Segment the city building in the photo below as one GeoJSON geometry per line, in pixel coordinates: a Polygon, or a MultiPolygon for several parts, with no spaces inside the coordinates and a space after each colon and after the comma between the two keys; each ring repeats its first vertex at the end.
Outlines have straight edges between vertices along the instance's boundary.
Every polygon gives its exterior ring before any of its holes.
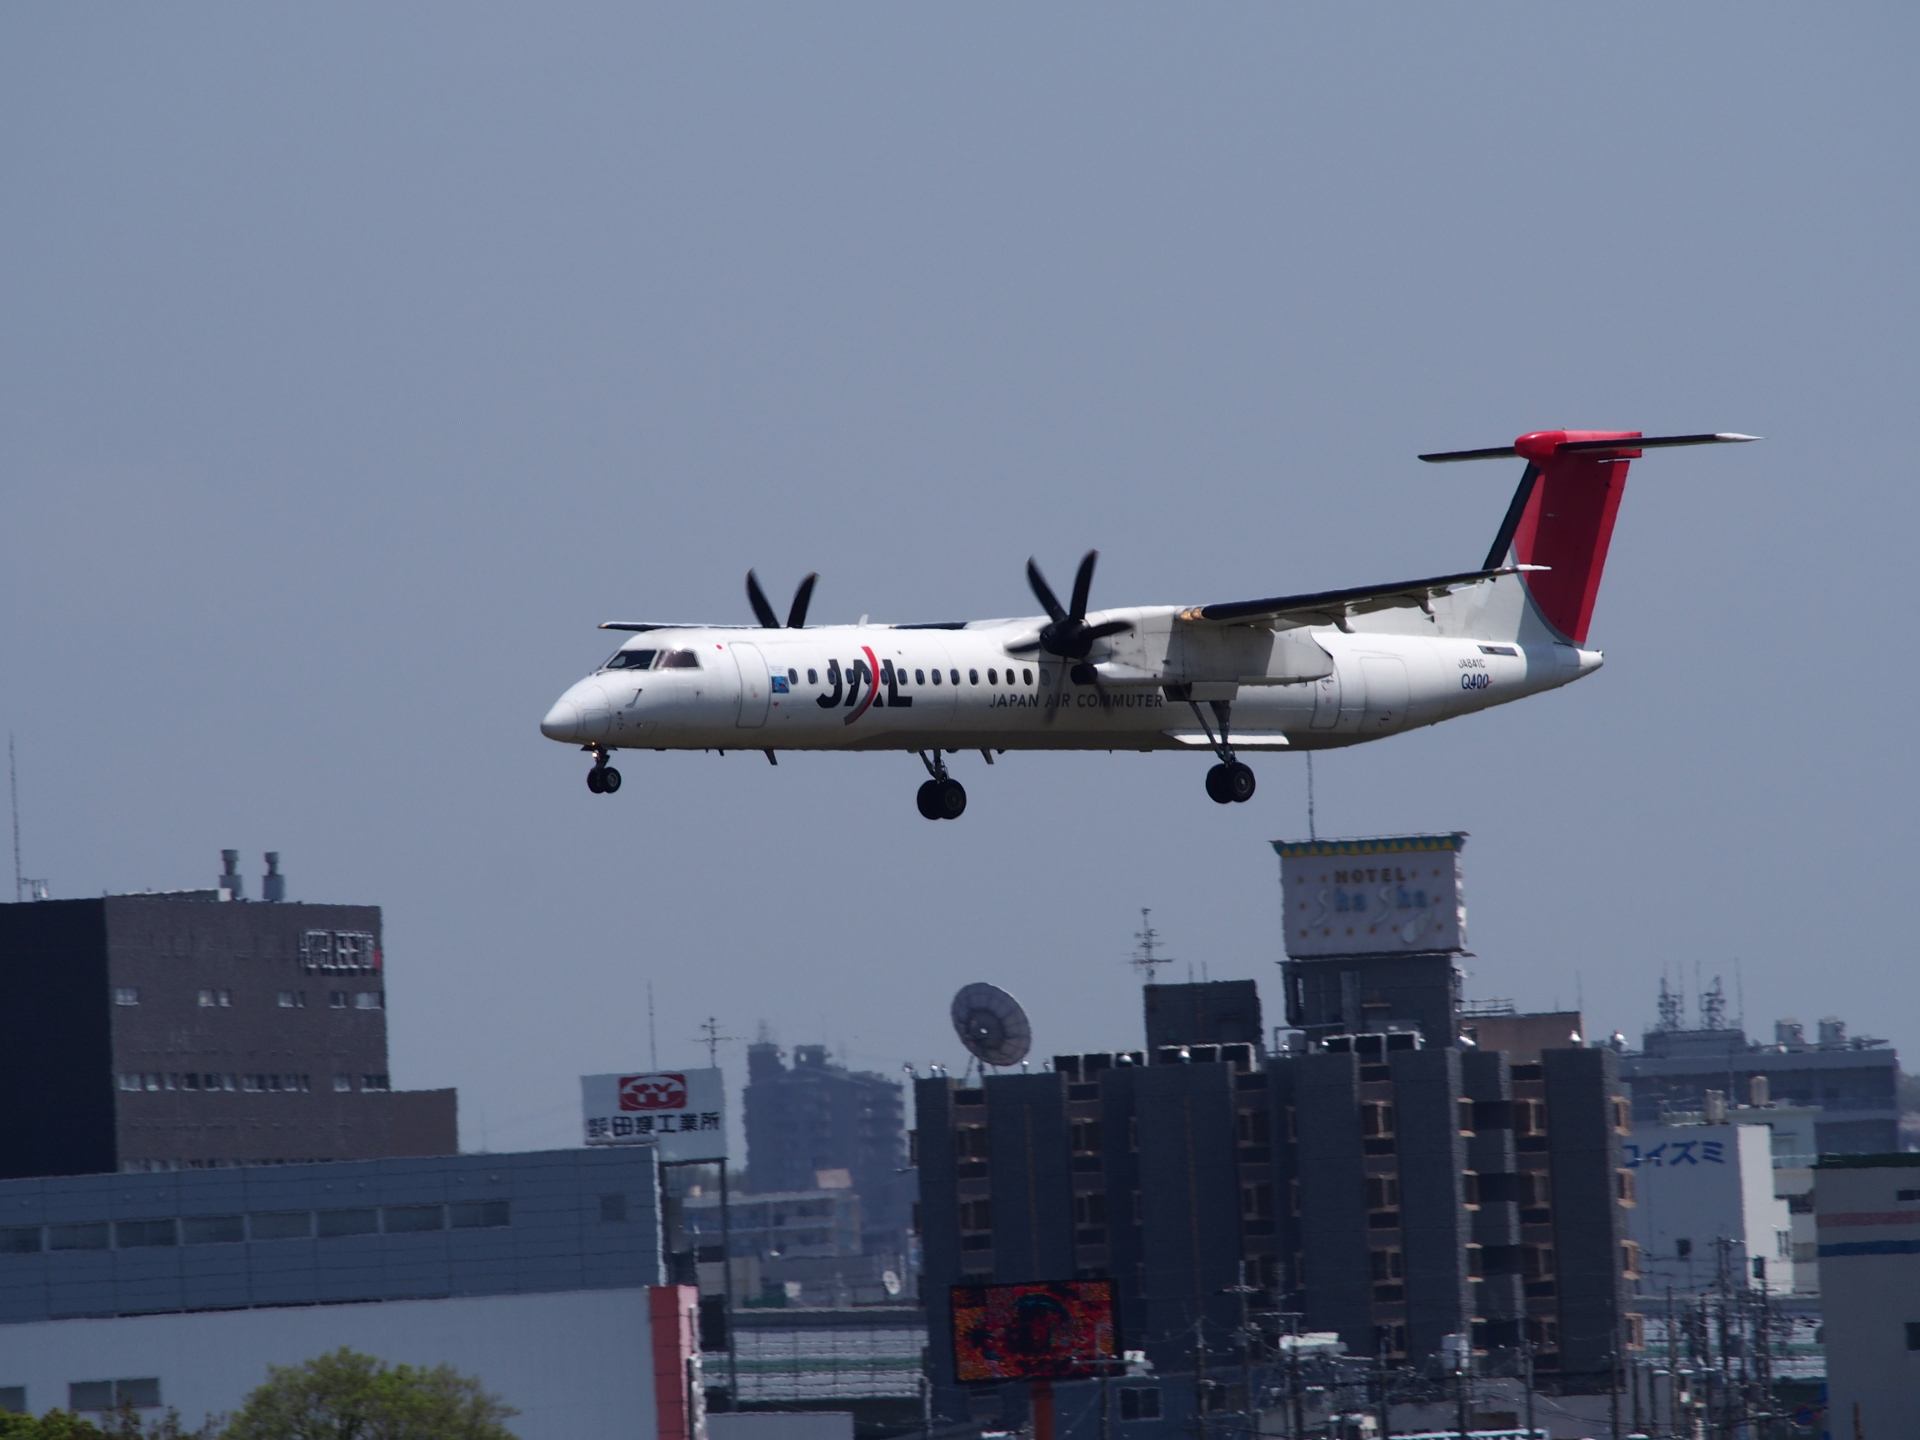
{"type": "Polygon", "coordinates": [[[1911,1434],[1920,1411],[1920,1251],[1920,1152],[1872,1155],[1828,1155],[1816,1166],[1814,1196],[1819,1238],[1820,1283],[1827,1365],[1828,1410],[1825,1430],[1833,1436],[1877,1437],[1911,1434]]]}
{"type": "Polygon", "coordinates": [[[273,1364],[290,1365],[345,1345],[391,1362],[454,1365],[520,1410],[511,1427],[524,1440],[592,1440],[639,1435],[692,1440],[702,1403],[693,1290],[663,1285],[655,1155],[651,1147],[0,1181],[0,1405],[19,1411],[176,1408],[187,1426],[236,1407],[273,1364]]]}
{"type": "Polygon", "coordinates": [[[748,1049],[748,1082],[744,1090],[744,1127],[747,1146],[746,1191],[759,1194],[783,1194],[816,1190],[820,1173],[844,1171],[859,1199],[863,1232],[861,1248],[871,1253],[907,1254],[912,1197],[907,1165],[903,1089],[900,1082],[872,1072],[856,1072],[830,1062],[825,1045],[795,1045],[791,1068],[784,1062],[780,1047],[764,1037],[748,1049]]]}
{"type": "MultiPolygon", "coordinates": [[[[244,901],[231,850],[220,883],[209,890],[0,905],[0,978],[9,1002],[0,1009],[0,1083],[10,1101],[0,1112],[0,1178],[154,1171],[456,1153],[458,1147],[455,1091],[396,1092],[391,1087],[386,1034],[386,964],[379,907],[244,901]]],[[[275,856],[265,893],[284,894],[275,856]]]]}
{"type": "MultiPolygon", "coordinates": [[[[1723,1118],[1720,1123],[1634,1124],[1624,1161],[1633,1178],[1635,1204],[1629,1212],[1629,1230],[1640,1250],[1643,1277],[1651,1291],[1693,1296],[1713,1287],[1725,1288],[1729,1273],[1775,1293],[1794,1291],[1792,1218],[1787,1200],[1776,1195],[1771,1130],[1763,1123],[1729,1123],[1723,1118]]],[[[1739,1111],[1740,1116],[1765,1112],[1739,1111]]]]}
{"type": "Polygon", "coordinates": [[[1771,1045],[1750,1041],[1742,1029],[1727,1022],[1717,980],[1699,999],[1699,1022],[1692,1028],[1683,1027],[1681,998],[1662,984],[1661,1021],[1643,1035],[1642,1050],[1622,1056],[1622,1075],[1631,1087],[1636,1120],[1656,1124],[1671,1114],[1703,1111],[1708,1090],[1729,1097],[1750,1096],[1754,1079],[1764,1080],[1768,1100],[1781,1106],[1819,1108],[1814,1135],[1819,1154],[1896,1152],[1900,1147],[1897,1054],[1882,1040],[1848,1036],[1844,1022],[1832,1016],[1819,1022],[1818,1039],[1809,1042],[1799,1021],[1778,1021],[1771,1045]]]}

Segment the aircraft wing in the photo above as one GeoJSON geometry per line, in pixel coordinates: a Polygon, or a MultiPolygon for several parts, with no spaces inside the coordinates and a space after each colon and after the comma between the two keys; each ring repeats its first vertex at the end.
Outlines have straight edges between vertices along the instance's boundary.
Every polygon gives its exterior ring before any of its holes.
{"type": "Polygon", "coordinates": [[[648,632],[658,630],[681,629],[746,629],[757,628],[743,625],[717,625],[706,622],[601,622],[596,628],[607,630],[633,632],[648,632]]]}
{"type": "Polygon", "coordinates": [[[1359,587],[1263,599],[1198,606],[1181,611],[1178,617],[1181,621],[1223,623],[1252,620],[1266,620],[1289,625],[1332,624],[1343,628],[1348,616],[1390,609],[1417,607],[1425,610],[1432,599],[1455,589],[1505,575],[1544,569],[1540,566],[1521,565],[1471,571],[1386,585],[1359,587]]]}

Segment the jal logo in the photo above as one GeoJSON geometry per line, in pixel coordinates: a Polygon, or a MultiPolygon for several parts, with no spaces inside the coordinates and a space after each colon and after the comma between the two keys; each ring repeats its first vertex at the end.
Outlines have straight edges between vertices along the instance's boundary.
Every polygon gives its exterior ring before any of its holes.
{"type": "Polygon", "coordinates": [[[678,1073],[621,1076],[618,1082],[619,1109],[624,1112],[684,1109],[689,1101],[685,1075],[678,1073]]]}

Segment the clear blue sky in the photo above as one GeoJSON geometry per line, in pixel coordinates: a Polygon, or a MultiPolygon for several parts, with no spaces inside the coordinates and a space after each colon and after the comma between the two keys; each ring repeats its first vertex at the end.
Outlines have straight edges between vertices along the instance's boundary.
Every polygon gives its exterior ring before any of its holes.
{"type": "Polygon", "coordinates": [[[996,980],[1029,1004],[1040,1054],[1137,1042],[1139,997],[1123,959],[1144,904],[1180,959],[1278,991],[1275,838],[1306,830],[1300,757],[1261,757],[1256,801],[1222,811],[1201,794],[1203,757],[1009,755],[991,772],[961,757],[972,806],[957,825],[920,819],[910,757],[634,756],[614,800],[587,794],[581,757],[536,732],[550,699],[610,649],[602,618],[749,619],[741,578],[753,564],[779,597],[817,568],[815,618],[924,620],[1027,612],[1026,556],[1063,578],[1086,546],[1103,550],[1096,604],[1200,602],[1441,572],[1479,561],[1516,478],[1508,466],[1421,467],[1413,455],[1559,426],[1759,432],[1765,445],[1672,453],[1635,466],[1592,632],[1608,665],[1570,690],[1319,762],[1322,833],[1466,829],[1473,995],[1586,1006],[1594,1033],[1646,1023],[1661,972],[1741,975],[1749,1025],[1832,1014],[1920,1051],[1914,993],[1916,196],[1920,17],[1910,6],[1290,7],[14,6],[0,23],[0,723],[18,735],[26,868],[62,895],[209,883],[222,846],[283,852],[294,896],[386,907],[396,1083],[461,1086],[465,1143],[501,1149],[572,1142],[579,1074],[645,1061],[647,980],[655,984],[663,1061],[692,1062],[697,1023],[837,1046],[875,1068],[958,1058],[945,1007],[960,982],[996,980]]]}

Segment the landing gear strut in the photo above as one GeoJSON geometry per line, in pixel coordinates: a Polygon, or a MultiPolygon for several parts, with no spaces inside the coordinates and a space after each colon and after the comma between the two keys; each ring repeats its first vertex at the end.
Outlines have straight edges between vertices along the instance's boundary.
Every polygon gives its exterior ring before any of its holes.
{"type": "Polygon", "coordinates": [[[587,787],[595,794],[612,794],[620,788],[622,781],[621,773],[607,764],[608,752],[603,746],[586,746],[584,750],[594,755],[595,761],[586,778],[587,787]]]}
{"type": "Polygon", "coordinates": [[[1218,804],[1243,803],[1251,798],[1257,788],[1254,772],[1236,757],[1229,738],[1230,702],[1213,700],[1209,704],[1220,724],[1218,737],[1196,702],[1189,703],[1221,762],[1211,768],[1206,777],[1205,786],[1208,796],[1218,804]]]}
{"type": "Polygon", "coordinates": [[[916,802],[922,816],[931,820],[958,818],[966,809],[967,797],[964,787],[948,775],[942,753],[936,749],[930,757],[924,750],[919,754],[931,777],[919,787],[916,802]]]}

